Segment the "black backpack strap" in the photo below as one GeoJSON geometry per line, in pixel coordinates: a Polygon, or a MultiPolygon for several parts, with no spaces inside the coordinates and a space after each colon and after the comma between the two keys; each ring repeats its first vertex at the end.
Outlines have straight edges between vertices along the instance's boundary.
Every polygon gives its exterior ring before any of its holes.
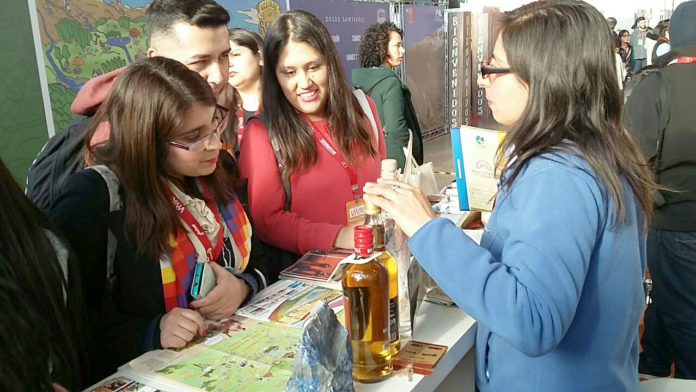
{"type": "MultiPolygon", "coordinates": [[[[283,208],[284,211],[289,211],[291,203],[291,190],[289,182],[282,174],[282,168],[284,160],[281,153],[278,145],[274,138],[269,134],[269,138],[274,154],[277,164],[278,168],[278,172],[284,189],[285,195],[285,202],[283,208]]],[[[247,121],[252,118],[256,118],[261,121],[265,128],[268,134],[269,127],[269,123],[268,118],[263,111],[250,117],[247,121]]]]}
{"type": "Polygon", "coordinates": [[[669,121],[669,112],[666,87],[665,85],[664,78],[661,71],[658,70],[654,72],[659,86],[659,98],[657,110],[658,114],[658,127],[659,125],[656,147],[656,155],[653,167],[656,182],[659,182],[659,168],[661,161],[666,128],[669,121]]]}

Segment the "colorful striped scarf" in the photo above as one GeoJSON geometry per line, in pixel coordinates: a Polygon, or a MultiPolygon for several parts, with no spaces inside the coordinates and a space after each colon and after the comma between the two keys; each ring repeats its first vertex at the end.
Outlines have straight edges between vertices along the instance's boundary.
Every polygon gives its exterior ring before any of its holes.
{"type": "MultiPolygon", "coordinates": [[[[160,261],[162,282],[166,313],[176,307],[187,308],[192,299],[190,292],[194,268],[198,259],[195,249],[185,230],[179,229],[176,234],[170,235],[170,243],[172,250],[169,259],[164,258],[160,261]]],[[[222,219],[228,228],[234,243],[242,256],[242,260],[235,260],[234,272],[242,272],[248,264],[251,247],[251,226],[239,200],[235,200],[226,206],[218,206],[222,219]]],[[[225,229],[221,226],[220,230],[225,229]]]]}

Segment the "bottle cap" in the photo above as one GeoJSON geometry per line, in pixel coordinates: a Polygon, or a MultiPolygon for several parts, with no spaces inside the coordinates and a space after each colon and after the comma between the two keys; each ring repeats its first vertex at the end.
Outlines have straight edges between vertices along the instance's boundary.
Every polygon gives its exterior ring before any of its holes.
{"type": "Polygon", "coordinates": [[[357,256],[362,257],[370,256],[373,252],[373,227],[365,225],[355,226],[354,232],[355,252],[357,256]]]}
{"type": "Polygon", "coordinates": [[[397,163],[396,159],[385,159],[381,161],[381,173],[380,177],[383,179],[396,179],[397,163]]]}
{"type": "Polygon", "coordinates": [[[382,209],[378,206],[365,200],[364,203],[364,210],[366,215],[376,215],[380,213],[382,209]]]}
{"type": "Polygon", "coordinates": [[[393,172],[397,170],[397,161],[394,159],[383,159],[381,162],[381,170],[384,171],[391,171],[393,172]]]}

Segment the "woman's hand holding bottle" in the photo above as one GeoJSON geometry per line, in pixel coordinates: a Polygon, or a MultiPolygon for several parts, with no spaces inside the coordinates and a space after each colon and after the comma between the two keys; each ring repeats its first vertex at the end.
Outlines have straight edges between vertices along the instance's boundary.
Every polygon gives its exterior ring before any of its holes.
{"type": "Polygon", "coordinates": [[[378,179],[378,183],[368,183],[363,187],[365,200],[378,206],[389,213],[394,219],[397,225],[410,237],[423,226],[436,216],[435,215],[427,198],[420,189],[414,187],[406,183],[395,180],[378,179]]]}

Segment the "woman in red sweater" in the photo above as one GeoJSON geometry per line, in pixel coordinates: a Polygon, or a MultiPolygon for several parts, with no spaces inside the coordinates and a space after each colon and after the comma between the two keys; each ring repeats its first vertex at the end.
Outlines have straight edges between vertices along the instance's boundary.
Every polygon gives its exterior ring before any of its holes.
{"type": "Polygon", "coordinates": [[[299,254],[313,249],[353,248],[353,226],[347,223],[347,205],[362,197],[362,185],[379,177],[381,159],[386,157],[384,141],[374,103],[368,99],[379,132],[374,133],[358,101],[353,95],[339,56],[329,33],[319,19],[305,11],[292,11],[282,14],[271,23],[265,35],[263,82],[263,113],[261,119],[253,118],[248,122],[241,151],[240,166],[242,177],[248,179],[249,208],[259,237],[270,245],[299,254]]]}

